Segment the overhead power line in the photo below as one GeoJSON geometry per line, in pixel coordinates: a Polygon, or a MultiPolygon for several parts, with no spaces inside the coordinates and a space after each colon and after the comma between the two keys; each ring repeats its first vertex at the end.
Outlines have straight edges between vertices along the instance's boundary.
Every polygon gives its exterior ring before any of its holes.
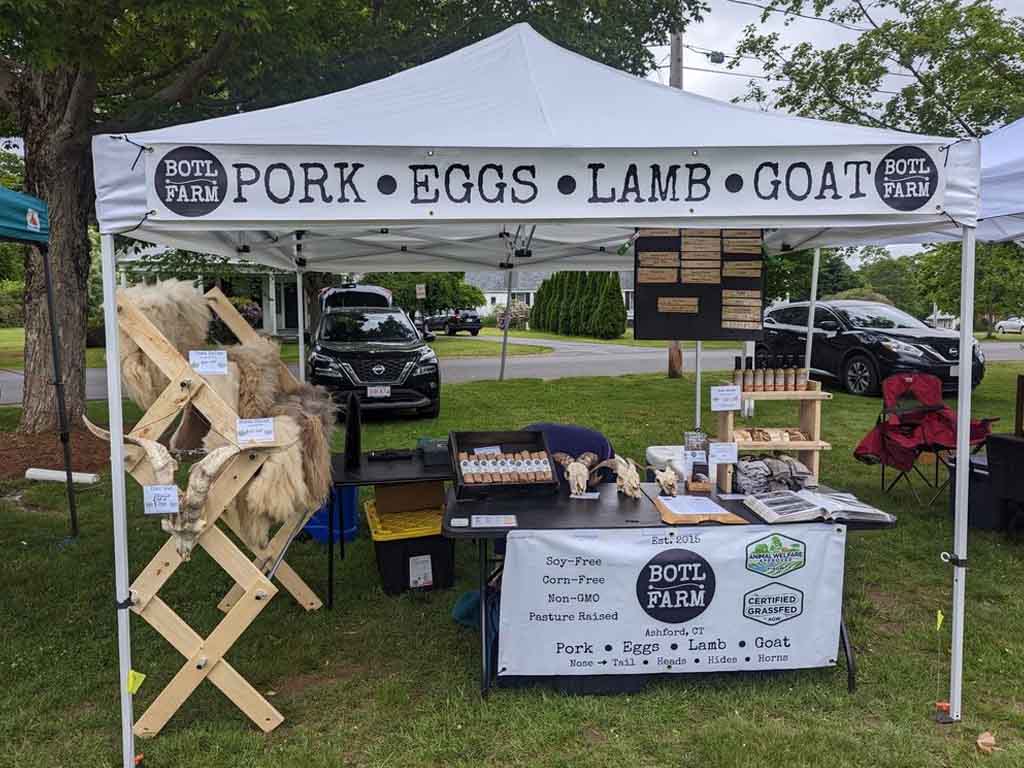
{"type": "Polygon", "coordinates": [[[730,3],[753,7],[767,12],[796,17],[830,24],[850,31],[859,32],[867,32],[871,29],[854,26],[828,18],[800,13],[788,10],[780,9],[746,0],[728,0],[730,3]]]}

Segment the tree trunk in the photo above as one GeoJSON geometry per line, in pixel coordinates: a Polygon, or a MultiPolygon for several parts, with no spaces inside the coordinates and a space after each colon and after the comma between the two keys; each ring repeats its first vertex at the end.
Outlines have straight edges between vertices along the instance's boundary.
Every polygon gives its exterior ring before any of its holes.
{"type": "Polygon", "coordinates": [[[681,378],[683,371],[683,356],[682,345],[680,341],[671,341],[668,348],[668,378],[681,378]]]}
{"type": "MultiPolygon", "coordinates": [[[[19,90],[21,128],[26,150],[25,169],[26,191],[44,200],[49,206],[50,242],[49,254],[68,418],[72,425],[80,422],[85,408],[85,344],[87,320],[87,286],[91,254],[87,227],[94,199],[89,130],[95,96],[95,79],[89,72],[61,67],[53,70],[29,72],[19,90]]],[[[40,251],[31,247],[25,258],[25,336],[23,410],[19,431],[35,433],[54,430],[58,426],[45,278],[40,251]]]]}

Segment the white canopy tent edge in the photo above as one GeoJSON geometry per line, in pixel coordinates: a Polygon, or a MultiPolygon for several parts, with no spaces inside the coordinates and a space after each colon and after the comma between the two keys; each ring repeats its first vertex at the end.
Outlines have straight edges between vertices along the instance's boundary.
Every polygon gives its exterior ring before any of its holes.
{"type": "MultiPolygon", "coordinates": [[[[512,257],[517,266],[608,270],[632,267],[629,244],[635,227],[771,228],[826,237],[881,231],[925,232],[954,220],[964,228],[964,273],[973,276],[973,231],[978,209],[978,142],[897,133],[768,114],[726,105],[628,76],[552,45],[523,24],[463,50],[377,83],[291,105],[125,137],[98,136],[93,143],[98,216],[102,238],[117,600],[122,607],[129,599],[122,415],[115,296],[114,233],[173,247],[243,258],[291,270],[350,271],[440,271],[500,268],[509,261],[507,233],[537,225],[530,256],[512,257]],[[475,191],[502,199],[493,209],[479,203],[469,211],[422,182],[443,175],[432,165],[439,154],[446,159],[445,178],[462,165],[479,167],[475,191]],[[355,165],[366,166],[377,163],[376,193],[368,183],[357,214],[334,197],[354,194],[355,165]],[[887,177],[883,165],[908,159],[928,183],[907,187],[887,177]],[[329,195],[318,170],[328,171],[325,150],[337,153],[338,182],[329,195]],[[668,173],[690,168],[686,199],[678,196],[668,173]],[[914,197],[923,189],[928,195],[910,206],[890,194],[891,183],[914,197]],[[637,173],[650,165],[650,199],[637,173]],[[598,176],[608,165],[620,195],[598,176]],[[305,207],[293,186],[302,167],[305,207]],[[508,160],[508,176],[482,174],[508,160]],[[355,162],[353,147],[379,150],[355,162]],[[296,260],[295,235],[302,232],[302,265],[296,260]],[[522,143],[525,136],[536,142],[537,158],[522,143]],[[438,192],[438,198],[417,200],[427,190],[438,192]],[[503,190],[517,182],[519,198],[503,190]],[[400,188],[407,202],[391,197],[400,188]]],[[[124,766],[133,765],[132,702],[126,687],[130,658],[128,613],[121,608],[118,618],[124,766]]],[[[952,716],[960,717],[963,610],[962,569],[958,567],[959,616],[954,610],[954,667],[951,677],[952,716]]],[[[966,557],[967,464],[958,467],[956,558],[966,557]]],[[[957,445],[966,446],[967,435],[962,407],[957,445]]],[[[961,348],[969,357],[972,338],[961,329],[961,348]]],[[[961,396],[970,397],[969,377],[961,380],[961,396]]]]}

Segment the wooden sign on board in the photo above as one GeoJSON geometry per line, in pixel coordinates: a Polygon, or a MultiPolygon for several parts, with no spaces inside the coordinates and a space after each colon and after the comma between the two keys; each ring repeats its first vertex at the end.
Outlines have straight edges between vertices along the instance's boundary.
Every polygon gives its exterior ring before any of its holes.
{"type": "Polygon", "coordinates": [[[635,255],[634,334],[637,339],[755,340],[761,337],[764,270],[761,255],[762,232],[755,229],[672,229],[647,228],[639,230],[634,245],[635,255]]]}

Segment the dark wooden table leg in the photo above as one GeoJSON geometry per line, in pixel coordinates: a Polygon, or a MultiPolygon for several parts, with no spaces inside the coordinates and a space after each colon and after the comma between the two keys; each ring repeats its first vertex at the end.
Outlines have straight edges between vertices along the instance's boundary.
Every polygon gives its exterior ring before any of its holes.
{"type": "Polygon", "coordinates": [[[856,663],[853,649],[845,622],[845,618],[841,616],[840,633],[840,637],[843,647],[847,667],[848,691],[852,694],[856,689],[856,663]]]}

